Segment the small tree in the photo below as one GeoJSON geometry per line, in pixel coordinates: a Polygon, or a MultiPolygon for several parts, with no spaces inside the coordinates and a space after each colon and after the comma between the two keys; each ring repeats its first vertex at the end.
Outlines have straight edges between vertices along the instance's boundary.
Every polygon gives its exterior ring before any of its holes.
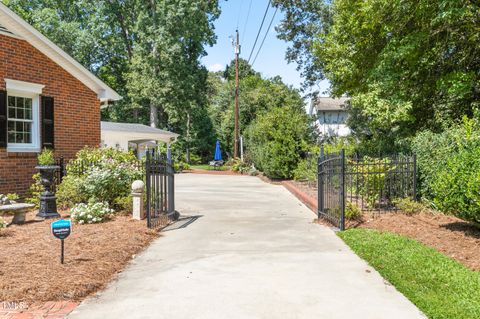
{"type": "Polygon", "coordinates": [[[250,125],[247,137],[248,149],[251,154],[254,164],[270,178],[292,178],[293,172],[297,166],[303,154],[307,152],[312,139],[312,136],[307,115],[301,109],[290,107],[275,107],[261,115],[250,125]]]}

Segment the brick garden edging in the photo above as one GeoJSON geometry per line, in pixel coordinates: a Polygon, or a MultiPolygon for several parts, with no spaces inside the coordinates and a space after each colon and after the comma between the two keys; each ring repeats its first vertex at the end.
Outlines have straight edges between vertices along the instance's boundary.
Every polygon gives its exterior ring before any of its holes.
{"type": "Polygon", "coordinates": [[[297,187],[297,186],[289,181],[282,181],[282,185],[310,209],[315,214],[317,214],[318,208],[318,204],[316,199],[310,196],[297,187]]]}
{"type": "Polygon", "coordinates": [[[40,303],[35,303],[27,307],[29,308],[14,310],[4,306],[0,303],[0,318],[3,319],[62,319],[71,312],[78,306],[79,302],[63,301],[50,302],[40,303]]]}

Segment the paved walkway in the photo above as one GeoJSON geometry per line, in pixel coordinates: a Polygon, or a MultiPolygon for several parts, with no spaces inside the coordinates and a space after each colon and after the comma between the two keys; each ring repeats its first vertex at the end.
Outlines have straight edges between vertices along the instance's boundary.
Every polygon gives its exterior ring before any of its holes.
{"type": "Polygon", "coordinates": [[[142,254],[136,258],[130,267],[103,293],[82,303],[68,318],[72,319],[139,318],[217,318],[221,319],[290,318],[409,319],[424,318],[413,304],[380,277],[375,271],[359,258],[328,228],[312,223],[314,215],[282,186],[268,184],[255,177],[182,174],[176,178],[176,206],[183,216],[198,216],[177,223],[167,231],[142,254]]]}

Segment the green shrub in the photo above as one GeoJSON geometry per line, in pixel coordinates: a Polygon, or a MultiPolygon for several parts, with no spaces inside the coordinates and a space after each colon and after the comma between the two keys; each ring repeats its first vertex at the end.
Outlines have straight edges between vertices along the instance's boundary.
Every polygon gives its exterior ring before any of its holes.
{"type": "Polygon", "coordinates": [[[231,171],[236,172],[238,172],[242,174],[248,173],[251,170],[252,166],[252,165],[245,162],[239,159],[236,159],[232,161],[230,167],[231,171]]]}
{"type": "Polygon", "coordinates": [[[360,208],[355,204],[349,201],[346,201],[345,206],[345,219],[348,220],[354,220],[358,219],[362,216],[362,212],[360,208]]]}
{"type": "Polygon", "coordinates": [[[421,212],[426,211],[426,209],[425,205],[419,202],[415,201],[410,198],[401,198],[393,200],[393,202],[397,208],[401,210],[404,213],[408,215],[413,215],[421,212]]]}
{"type": "Polygon", "coordinates": [[[307,152],[312,139],[311,131],[308,118],[303,111],[289,107],[276,107],[271,109],[267,112],[257,116],[256,120],[250,125],[247,131],[247,148],[248,148],[255,166],[262,171],[270,178],[293,178],[293,172],[297,166],[303,154],[307,152]]]}
{"type": "Polygon", "coordinates": [[[61,184],[57,187],[57,191],[56,196],[58,205],[63,208],[72,207],[76,204],[88,201],[88,196],[83,190],[83,186],[85,183],[85,176],[66,175],[64,176],[61,184]]]}
{"type": "Polygon", "coordinates": [[[351,167],[352,181],[349,185],[353,188],[348,191],[361,195],[363,201],[366,203],[368,207],[373,208],[379,199],[381,192],[385,185],[385,181],[388,171],[394,168],[387,165],[392,161],[387,158],[383,159],[377,158],[373,158],[365,156],[359,165],[353,164],[346,167],[351,167]]]}
{"type": "Polygon", "coordinates": [[[15,203],[19,198],[19,197],[17,194],[13,193],[9,193],[5,195],[4,194],[0,194],[0,205],[6,205],[15,203]]]}
{"type": "Polygon", "coordinates": [[[130,193],[130,195],[123,197],[119,197],[115,198],[114,202],[114,206],[120,210],[121,211],[127,212],[131,213],[133,210],[133,199],[131,195],[130,193]]]}
{"type": "Polygon", "coordinates": [[[299,161],[299,162],[297,166],[293,172],[293,176],[294,180],[301,181],[307,181],[312,182],[317,180],[317,174],[318,169],[317,166],[318,164],[316,156],[312,158],[305,158],[299,161]]]}
{"type": "Polygon", "coordinates": [[[55,163],[54,154],[52,150],[48,149],[44,148],[41,153],[39,153],[37,157],[38,161],[38,164],[43,166],[54,165],[55,163]]]}
{"type": "Polygon", "coordinates": [[[40,198],[39,200],[40,195],[44,190],[43,186],[40,182],[40,173],[36,173],[32,176],[33,182],[29,188],[29,197],[26,198],[26,202],[32,204],[34,204],[36,208],[39,208],[40,202],[40,198]]]}
{"type": "Polygon", "coordinates": [[[132,182],[139,179],[142,180],[144,175],[143,170],[143,165],[138,166],[138,161],[133,153],[129,153],[114,149],[105,149],[85,148],[77,153],[77,158],[69,162],[66,167],[67,173],[59,187],[57,195],[60,203],[70,207],[75,204],[93,201],[98,202],[107,202],[110,207],[115,207],[118,202],[118,198],[128,197],[131,191],[131,186],[132,182]]]}
{"type": "Polygon", "coordinates": [[[433,204],[440,210],[452,213],[465,220],[480,223],[480,146],[467,149],[462,149],[455,153],[450,155],[443,166],[439,167],[436,173],[431,179],[431,186],[433,193],[433,204]]]}
{"type": "Polygon", "coordinates": [[[110,209],[108,203],[104,202],[89,202],[88,204],[80,203],[75,205],[71,210],[71,218],[80,224],[89,224],[102,222],[111,217],[114,211],[113,209],[110,209]]]}
{"type": "MultiPolygon", "coordinates": [[[[325,142],[321,145],[324,149],[324,154],[339,153],[343,148],[346,156],[351,156],[355,153],[357,145],[356,141],[351,137],[331,137],[325,142]]],[[[319,147],[316,153],[318,155],[320,154],[319,147]]]]}
{"type": "Polygon", "coordinates": [[[428,131],[421,132],[413,139],[412,146],[412,150],[417,156],[417,163],[419,178],[419,182],[418,189],[421,196],[432,199],[435,191],[432,187],[432,183],[435,178],[437,171],[445,165],[447,160],[461,149],[469,149],[478,147],[480,144],[480,126],[476,120],[464,118],[462,124],[453,126],[440,133],[436,133],[428,131]]]}
{"type": "Polygon", "coordinates": [[[4,217],[0,217],[0,230],[7,227],[7,222],[2,218],[4,217]]]}
{"type": "Polygon", "coordinates": [[[18,198],[20,198],[18,194],[14,193],[9,193],[5,195],[7,196],[6,197],[11,201],[16,201],[20,199],[18,198]]]}
{"type": "Polygon", "coordinates": [[[462,124],[453,126],[440,133],[424,132],[417,135],[413,142],[413,148],[417,155],[417,161],[420,178],[420,189],[422,197],[430,200],[436,209],[453,214],[468,221],[480,222],[480,194],[478,190],[480,186],[480,126],[477,120],[464,118],[462,124]]]}
{"type": "Polygon", "coordinates": [[[173,164],[174,172],[182,172],[184,170],[188,170],[190,169],[190,165],[188,163],[184,162],[174,162],[173,164]]]}

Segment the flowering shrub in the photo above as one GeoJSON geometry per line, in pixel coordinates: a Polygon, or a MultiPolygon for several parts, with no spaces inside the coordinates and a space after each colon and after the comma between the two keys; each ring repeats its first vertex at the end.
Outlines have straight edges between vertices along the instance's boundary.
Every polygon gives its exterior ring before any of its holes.
{"type": "Polygon", "coordinates": [[[71,218],[80,224],[87,224],[98,223],[103,221],[109,218],[114,211],[113,209],[110,209],[108,203],[104,202],[99,202],[95,203],[91,202],[87,204],[82,203],[75,205],[71,210],[71,218]]]}
{"type": "Polygon", "coordinates": [[[131,183],[138,179],[142,180],[144,175],[143,170],[143,166],[132,153],[122,151],[113,149],[99,149],[85,148],[77,153],[77,158],[67,164],[67,175],[63,180],[57,191],[57,195],[60,205],[69,206],[82,202],[88,202],[92,201],[101,202],[107,202],[110,207],[125,209],[125,207],[119,207],[120,199],[129,196],[130,192],[131,183]]]}

